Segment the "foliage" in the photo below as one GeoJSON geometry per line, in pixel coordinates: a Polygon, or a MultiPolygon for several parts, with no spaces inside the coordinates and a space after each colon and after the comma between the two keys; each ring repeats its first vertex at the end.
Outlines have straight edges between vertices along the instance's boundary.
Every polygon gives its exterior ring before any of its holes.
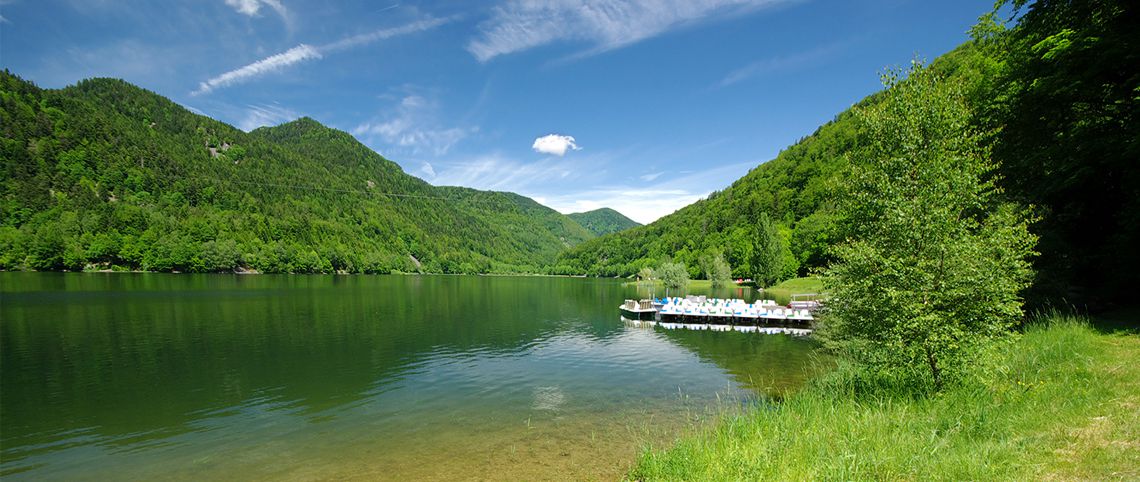
{"type": "Polygon", "coordinates": [[[576,222],[528,198],[514,194],[432,186],[410,175],[348,135],[306,118],[248,133],[190,112],[164,98],[115,79],[92,79],[61,90],[43,90],[5,71],[0,74],[0,152],[3,164],[0,186],[0,269],[74,270],[89,269],[125,269],[192,272],[252,269],[264,272],[350,272],[354,273],[417,272],[467,273],[544,271],[562,250],[594,236],[576,222]]]}
{"type": "Polygon", "coordinates": [[[638,273],[638,278],[643,281],[652,280],[656,278],[656,274],[655,270],[651,267],[643,267],[638,273]]]}
{"type": "Polygon", "coordinates": [[[885,102],[856,112],[868,144],[852,155],[852,173],[840,208],[841,228],[848,240],[835,249],[836,260],[825,272],[825,283],[832,296],[824,320],[825,336],[831,345],[856,361],[882,371],[928,369],[934,388],[941,390],[948,375],[958,373],[991,340],[1002,336],[1022,317],[1020,293],[1032,276],[1028,260],[1036,240],[1028,231],[1026,214],[1012,205],[998,202],[993,167],[978,135],[969,129],[970,111],[959,89],[916,61],[903,81],[904,72],[892,70],[883,75],[888,88],[885,102]]]}
{"type": "Polygon", "coordinates": [[[664,262],[656,271],[657,275],[667,289],[682,289],[686,287],[689,279],[689,274],[687,269],[683,264],[676,262],[664,262]]]}
{"type": "Polygon", "coordinates": [[[597,236],[614,233],[642,225],[623,215],[619,212],[610,208],[601,208],[596,210],[580,213],[572,213],[567,216],[578,223],[591,233],[597,236]]]}
{"type": "Polygon", "coordinates": [[[707,254],[701,258],[702,270],[707,280],[709,280],[711,288],[718,288],[732,284],[732,271],[721,252],[714,252],[716,253],[707,254]]]}
{"type": "Polygon", "coordinates": [[[1033,229],[1041,238],[1042,255],[1037,263],[1040,274],[1034,296],[1096,303],[1108,300],[1128,301],[1140,282],[1140,184],[1140,64],[1140,40],[1135,3],[1118,0],[1036,1],[1011,1],[1021,14],[1016,25],[990,44],[990,54],[1004,61],[995,76],[995,87],[977,102],[992,114],[982,120],[987,128],[1000,129],[993,146],[995,157],[1002,159],[1003,184],[1012,198],[1042,206],[1043,218],[1033,229]]]}
{"type": "Polygon", "coordinates": [[[782,255],[784,251],[784,244],[776,224],[770,221],[766,214],[761,213],[757,222],[753,253],[753,259],[751,264],[753,268],[753,278],[759,286],[766,287],[778,282],[782,271],[782,255]]]}
{"type": "Polygon", "coordinates": [[[786,304],[791,301],[791,296],[795,294],[819,294],[824,293],[823,280],[818,277],[803,277],[789,279],[775,285],[764,288],[763,292],[765,298],[774,300],[781,304],[786,304]]]}
{"type": "Polygon", "coordinates": [[[846,366],[777,401],[761,401],[758,408],[723,417],[714,427],[683,439],[670,449],[646,451],[626,478],[633,480],[1095,480],[1136,479],[1140,458],[1134,443],[1140,427],[1135,408],[1140,387],[1140,364],[1128,362],[1140,358],[1140,336],[1099,334],[1083,321],[1057,315],[1045,323],[1033,325],[1000,356],[978,366],[968,383],[953,387],[935,397],[911,396],[913,391],[893,381],[846,366]]]}

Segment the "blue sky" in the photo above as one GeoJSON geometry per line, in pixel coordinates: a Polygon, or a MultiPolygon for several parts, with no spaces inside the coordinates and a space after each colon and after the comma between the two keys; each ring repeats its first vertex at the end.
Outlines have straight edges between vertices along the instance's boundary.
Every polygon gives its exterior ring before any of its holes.
{"type": "Polygon", "coordinates": [[[877,73],[887,66],[905,64],[916,55],[931,60],[967,39],[966,31],[993,1],[841,0],[590,0],[542,2],[523,0],[409,2],[266,0],[0,0],[0,65],[44,87],[61,87],[89,77],[117,77],[157,92],[189,108],[247,130],[307,116],[348,133],[430,183],[519,192],[565,213],[609,206],[640,222],[649,222],[724,187],[879,87],[877,73]]]}

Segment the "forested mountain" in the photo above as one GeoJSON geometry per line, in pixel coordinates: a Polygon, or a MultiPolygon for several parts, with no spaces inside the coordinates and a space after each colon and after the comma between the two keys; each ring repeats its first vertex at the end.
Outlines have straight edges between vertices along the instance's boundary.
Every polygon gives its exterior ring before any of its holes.
{"type": "MultiPolygon", "coordinates": [[[[859,145],[860,138],[852,118],[852,109],[865,108],[880,102],[881,92],[869,96],[778,154],[776,158],[761,164],[726,188],[650,224],[588,241],[562,254],[553,270],[559,273],[583,273],[602,276],[629,276],[644,267],[656,267],[662,260],[669,259],[686,264],[692,277],[702,277],[700,258],[722,252],[732,269],[733,277],[756,277],[760,269],[774,270],[773,275],[757,277],[778,280],[807,274],[827,263],[829,247],[837,241],[834,226],[834,195],[848,167],[847,155],[859,145]]],[[[979,90],[987,62],[981,48],[971,43],[962,46],[936,60],[931,66],[948,82],[960,82],[971,92],[979,90]]]]}
{"type": "MultiPolygon", "coordinates": [[[[972,127],[982,134],[997,170],[999,187],[1006,198],[1032,207],[1039,219],[1031,228],[1038,237],[1037,277],[1029,296],[1037,301],[1086,304],[1128,300],[1130,288],[1140,284],[1140,171],[1140,126],[1137,117],[1140,87],[1140,29],[1136,29],[1137,11],[1131,3],[1116,1],[1077,1],[1065,2],[1013,0],[1013,24],[1007,27],[996,13],[984,14],[970,32],[974,39],[930,64],[944,81],[961,89],[973,111],[972,127]]],[[[649,225],[590,240],[562,254],[553,271],[602,275],[629,275],[670,258],[687,264],[693,276],[700,276],[699,259],[705,254],[723,252],[737,276],[750,276],[774,266],[776,279],[802,275],[827,263],[828,247],[836,241],[832,195],[848,167],[846,156],[862,142],[848,110],[725,189],[649,225]]],[[[878,93],[861,101],[854,110],[880,101],[878,93]]]]}
{"type": "Polygon", "coordinates": [[[601,208],[595,210],[579,213],[572,213],[566,216],[572,219],[592,233],[599,236],[617,232],[642,225],[625,216],[619,212],[610,208],[601,208]]]}
{"type": "Polygon", "coordinates": [[[559,252],[594,236],[566,216],[516,194],[434,186],[410,175],[348,135],[307,118],[248,133],[191,112],[162,97],[119,80],[93,79],[59,90],[42,89],[7,72],[0,73],[0,138],[4,172],[0,211],[0,269],[78,270],[104,268],[164,271],[227,271],[246,268],[266,272],[535,272],[550,264],[559,252]]]}
{"type": "Polygon", "coordinates": [[[666,257],[685,264],[693,277],[701,277],[699,258],[711,252],[723,252],[736,277],[753,276],[754,251],[762,217],[769,219],[783,240],[781,265],[785,278],[793,276],[800,268],[821,265],[830,238],[831,208],[829,196],[837,176],[846,166],[842,155],[854,146],[856,135],[845,112],[810,136],[780,153],[775,159],[760,165],[727,188],[652,223],[588,241],[562,255],[553,271],[563,273],[584,273],[603,276],[629,276],[644,267],[655,267],[666,257]]]}

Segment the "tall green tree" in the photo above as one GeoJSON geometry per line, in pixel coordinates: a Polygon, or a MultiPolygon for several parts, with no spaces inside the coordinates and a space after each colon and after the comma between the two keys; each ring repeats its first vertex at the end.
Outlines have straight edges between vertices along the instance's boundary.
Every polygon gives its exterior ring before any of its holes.
{"type": "Polygon", "coordinates": [[[908,71],[892,70],[883,75],[887,99],[881,105],[856,111],[865,147],[851,155],[852,171],[840,210],[841,230],[847,241],[839,246],[824,279],[832,297],[824,317],[822,334],[829,345],[874,371],[926,373],[937,391],[981,349],[1009,332],[1022,315],[1020,294],[1032,275],[1028,261],[1037,239],[1029,233],[1026,211],[999,201],[993,162],[969,126],[971,113],[957,84],[942,82],[936,74],[916,61],[908,71]]]}
{"type": "Polygon", "coordinates": [[[654,279],[656,276],[655,270],[651,267],[646,266],[640,269],[638,273],[638,277],[640,281],[648,281],[654,279]]]}
{"type": "Polygon", "coordinates": [[[732,271],[723,254],[718,252],[705,255],[702,259],[702,269],[713,288],[717,288],[726,286],[732,283],[732,271]]]}
{"type": "Polygon", "coordinates": [[[761,213],[757,218],[752,264],[754,272],[753,277],[758,284],[765,287],[774,284],[778,281],[783,270],[783,259],[784,245],[777,225],[771,221],[766,213],[761,213]]]}
{"type": "Polygon", "coordinates": [[[664,285],[667,289],[682,289],[687,285],[689,278],[688,270],[683,264],[675,262],[664,262],[656,271],[657,275],[662,281],[664,285]]]}

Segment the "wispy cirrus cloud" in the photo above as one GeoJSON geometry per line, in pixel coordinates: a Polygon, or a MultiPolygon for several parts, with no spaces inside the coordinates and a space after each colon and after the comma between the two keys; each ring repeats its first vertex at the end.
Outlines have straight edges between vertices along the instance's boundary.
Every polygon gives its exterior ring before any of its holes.
{"type": "Polygon", "coordinates": [[[592,189],[543,196],[543,204],[563,213],[582,212],[609,206],[639,223],[647,224],[708,196],[712,192],[724,188],[756,166],[756,162],[749,161],[721,166],[711,169],[695,171],[679,171],[654,174],[668,174],[662,182],[648,180],[643,183],[603,185],[592,189]]]}
{"type": "Polygon", "coordinates": [[[758,60],[750,63],[729,73],[718,84],[721,88],[752,78],[779,72],[802,69],[819,63],[840,52],[844,48],[844,43],[835,43],[783,56],[779,56],[758,60]]]}
{"type": "Polygon", "coordinates": [[[240,83],[259,76],[282,70],[289,66],[309,60],[318,59],[323,56],[318,49],[305,44],[301,44],[285,52],[277,54],[220,75],[200,83],[198,89],[191,94],[196,95],[209,93],[217,89],[240,83]]]}
{"type": "Polygon", "coordinates": [[[540,3],[532,0],[512,0],[493,9],[491,18],[481,24],[477,37],[468,43],[467,50],[482,63],[497,56],[521,51],[559,41],[582,41],[593,45],[585,54],[608,51],[659,35],[669,30],[699,22],[710,18],[747,12],[763,7],[784,2],[788,0],[561,0],[540,3]]]}
{"type": "Polygon", "coordinates": [[[247,105],[245,116],[238,123],[238,127],[247,132],[263,126],[273,126],[299,118],[301,115],[291,109],[282,106],[278,104],[247,105]]]}
{"type": "Polygon", "coordinates": [[[478,126],[461,126],[445,127],[440,120],[440,106],[438,101],[419,93],[407,93],[393,106],[384,109],[385,114],[360,124],[351,130],[352,134],[368,143],[382,142],[386,154],[423,155],[441,156],[446,154],[456,144],[468,136],[478,132],[478,126]]]}
{"type": "Polygon", "coordinates": [[[296,64],[323,58],[325,55],[395,37],[430,30],[452,21],[455,17],[424,19],[401,26],[377,30],[372,32],[352,36],[321,46],[313,46],[301,44],[282,53],[276,54],[216,76],[200,83],[199,88],[190,95],[207,94],[217,89],[245,82],[271,73],[278,72],[296,64]]]}
{"type": "Polygon", "coordinates": [[[505,190],[514,192],[533,191],[540,186],[553,181],[564,181],[577,179],[587,172],[575,164],[561,158],[551,157],[533,162],[522,162],[496,153],[479,156],[469,160],[447,163],[436,163],[437,174],[431,182],[436,185],[466,186],[478,189],[495,190],[505,190]]]}
{"type": "Polygon", "coordinates": [[[683,207],[693,203],[707,196],[712,191],[696,192],[689,189],[667,189],[651,187],[640,187],[636,188],[603,188],[552,196],[543,196],[541,203],[565,214],[589,211],[605,207],[614,209],[633,220],[643,224],[648,224],[683,207]]]}
{"type": "Polygon", "coordinates": [[[493,153],[453,162],[434,161],[430,182],[435,185],[450,185],[520,193],[563,213],[582,212],[604,207],[610,207],[641,223],[648,223],[707,196],[713,191],[723,189],[757,165],[754,160],[698,170],[668,170],[653,173],[650,180],[633,176],[623,178],[606,171],[615,159],[626,157],[627,153],[623,151],[598,153],[574,159],[550,156],[534,161],[523,161],[498,153],[493,153]]]}
{"type": "Polygon", "coordinates": [[[401,26],[377,30],[372,32],[350,36],[321,47],[321,51],[330,52],[338,51],[370,44],[379,41],[399,36],[411,34],[433,29],[453,21],[459,17],[428,18],[420,20],[401,26]]]}

